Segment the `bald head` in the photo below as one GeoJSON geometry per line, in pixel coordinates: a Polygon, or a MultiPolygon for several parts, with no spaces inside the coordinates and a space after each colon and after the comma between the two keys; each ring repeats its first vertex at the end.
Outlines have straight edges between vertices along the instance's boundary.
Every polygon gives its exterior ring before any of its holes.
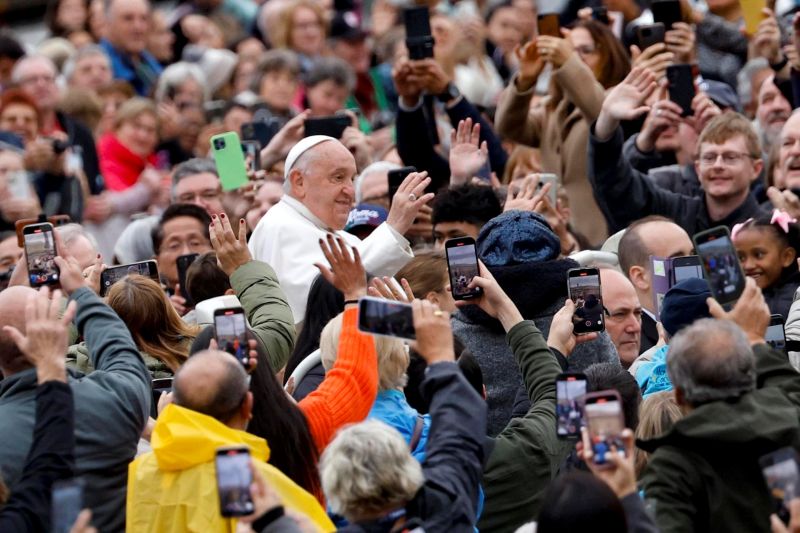
{"type": "Polygon", "coordinates": [[[36,295],[36,291],[30,287],[12,286],[0,292],[0,369],[5,377],[27,369],[34,367],[19,350],[14,342],[3,330],[3,326],[11,326],[16,328],[24,334],[26,330],[25,323],[25,309],[29,298],[36,295]]]}

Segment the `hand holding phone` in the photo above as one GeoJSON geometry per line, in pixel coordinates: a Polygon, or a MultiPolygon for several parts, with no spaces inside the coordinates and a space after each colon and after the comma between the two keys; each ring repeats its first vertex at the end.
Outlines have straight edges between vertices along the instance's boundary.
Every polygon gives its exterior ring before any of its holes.
{"type": "Polygon", "coordinates": [[[745,288],[745,276],[740,265],[737,253],[732,242],[729,230],[724,226],[719,226],[699,233],[693,236],[693,240],[697,254],[701,261],[710,290],[715,300],[723,306],[734,302],[738,300],[745,288]]]}
{"type": "Polygon", "coordinates": [[[413,321],[412,304],[371,297],[364,297],[359,300],[358,329],[363,332],[380,336],[395,337],[410,340],[416,340],[416,335],[413,321]]]}
{"type": "Polygon", "coordinates": [[[249,450],[246,446],[219,447],[216,451],[215,464],[217,483],[220,502],[220,512],[223,517],[233,517],[251,515],[255,509],[250,490],[253,479],[251,460],[249,450]]]}
{"type": "Polygon", "coordinates": [[[406,44],[409,54],[409,59],[414,60],[419,60],[434,57],[434,41],[432,34],[430,25],[429,10],[427,6],[421,6],[419,7],[412,7],[404,9],[404,23],[406,32],[406,44]]]}
{"type": "Polygon", "coordinates": [[[100,292],[99,296],[104,297],[113,284],[132,274],[148,277],[158,283],[160,281],[156,261],[150,260],[107,268],[101,273],[100,292]]]}
{"type": "Polygon", "coordinates": [[[604,327],[603,312],[604,314],[599,268],[576,268],[568,270],[568,290],[569,298],[575,303],[575,312],[573,317],[574,333],[579,334],[603,331],[604,327]]]}
{"type": "Polygon", "coordinates": [[[556,420],[557,438],[562,439],[576,439],[580,437],[583,424],[583,401],[587,391],[587,383],[586,376],[581,373],[561,373],[556,378],[556,420]]]}
{"type": "Polygon", "coordinates": [[[46,285],[53,285],[59,283],[60,272],[55,260],[58,253],[56,247],[54,231],[52,224],[48,223],[26,225],[23,230],[24,247],[30,286],[36,288],[46,285]]]}
{"type": "Polygon", "coordinates": [[[452,296],[456,300],[465,300],[478,297],[483,293],[480,287],[469,288],[474,277],[479,276],[480,271],[478,263],[476,243],[472,237],[459,237],[461,238],[450,239],[445,242],[445,248],[452,296]]]}
{"type": "Polygon", "coordinates": [[[777,515],[785,524],[789,523],[790,516],[789,507],[791,500],[800,496],[800,468],[798,464],[798,453],[791,447],[785,447],[763,456],[759,460],[763,475],[775,504],[777,515]]]}
{"type": "Polygon", "coordinates": [[[606,453],[619,453],[624,455],[628,451],[622,436],[625,429],[625,424],[620,394],[615,390],[606,390],[585,395],[584,404],[584,413],[592,458],[593,465],[600,468],[608,468],[613,466],[607,461],[606,453]]]}
{"type": "Polygon", "coordinates": [[[669,65],[666,70],[666,75],[668,83],[668,91],[670,100],[680,106],[682,110],[681,116],[686,117],[694,114],[692,103],[696,93],[693,69],[692,65],[686,64],[669,65]]]}
{"type": "Polygon", "coordinates": [[[224,308],[215,310],[214,315],[215,339],[220,350],[227,352],[234,356],[242,365],[245,369],[249,369],[249,341],[245,310],[239,306],[233,308],[224,308]]]}

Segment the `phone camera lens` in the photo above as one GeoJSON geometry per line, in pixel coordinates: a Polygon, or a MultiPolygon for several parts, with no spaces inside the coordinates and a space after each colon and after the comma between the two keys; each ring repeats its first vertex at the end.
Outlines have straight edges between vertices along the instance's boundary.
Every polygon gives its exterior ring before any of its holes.
{"type": "Polygon", "coordinates": [[[224,148],[225,146],[225,140],[223,139],[215,139],[214,144],[215,149],[220,150],[224,148]]]}

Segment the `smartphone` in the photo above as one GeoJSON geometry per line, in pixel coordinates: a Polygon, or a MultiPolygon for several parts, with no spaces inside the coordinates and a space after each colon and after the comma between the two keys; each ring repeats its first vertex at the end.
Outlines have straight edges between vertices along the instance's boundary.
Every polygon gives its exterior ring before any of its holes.
{"type": "Polygon", "coordinates": [[[359,300],[358,329],[363,332],[381,336],[396,337],[409,340],[416,340],[411,304],[370,297],[364,297],[359,300]]]}
{"type": "Polygon", "coordinates": [[[538,35],[552,36],[553,37],[562,38],[560,30],[559,14],[552,13],[550,14],[542,14],[538,15],[537,25],[538,35]]]}
{"type": "Polygon", "coordinates": [[[249,352],[246,317],[244,309],[240,307],[234,307],[230,308],[222,308],[214,311],[214,317],[215,337],[219,349],[229,353],[235,357],[245,368],[249,368],[249,352]]]}
{"type": "Polygon", "coordinates": [[[186,285],[188,269],[191,265],[200,255],[196,253],[190,253],[192,254],[181,255],[176,260],[176,264],[178,275],[181,296],[186,300],[187,305],[192,306],[194,305],[188,293],[186,285]]]}
{"type": "Polygon", "coordinates": [[[45,217],[42,215],[38,218],[31,218],[21,219],[15,222],[15,226],[18,242],[18,246],[23,249],[24,245],[24,241],[23,230],[26,226],[39,223],[48,222],[56,227],[71,223],[71,218],[67,215],[56,215],[45,217]]]}
{"type": "Polygon", "coordinates": [[[260,152],[262,147],[260,141],[249,141],[242,141],[242,148],[245,159],[245,163],[248,170],[254,172],[260,169],[260,152]]]}
{"type": "Polygon", "coordinates": [[[308,137],[314,135],[326,135],[337,139],[341,138],[344,131],[347,127],[352,125],[351,117],[345,115],[333,115],[331,116],[306,119],[304,129],[304,137],[308,137]]]}
{"type": "Polygon", "coordinates": [[[611,22],[608,13],[608,8],[605,6],[598,6],[592,8],[592,19],[607,25],[610,25],[611,22]]]}
{"type": "Polygon", "coordinates": [[[682,110],[681,116],[685,117],[693,115],[693,110],[691,106],[692,101],[695,95],[695,88],[693,70],[691,65],[687,64],[677,64],[668,66],[666,70],[666,75],[668,83],[668,91],[670,100],[679,105],[682,110]]]}
{"type": "Polygon", "coordinates": [[[67,480],[54,481],[52,488],[51,515],[51,531],[54,533],[69,533],[84,506],[84,496],[85,482],[80,477],[67,480]]]}
{"type": "Polygon", "coordinates": [[[112,285],[129,275],[133,274],[148,277],[158,283],[160,279],[157,265],[155,260],[148,260],[119,266],[109,267],[101,273],[100,296],[105,296],[112,285]]]}
{"type": "Polygon", "coordinates": [[[593,460],[597,466],[609,466],[605,458],[605,454],[616,449],[618,453],[625,453],[624,443],[622,439],[622,434],[625,424],[620,395],[616,390],[607,390],[584,395],[584,416],[593,452],[593,460]]]}
{"type": "Polygon", "coordinates": [[[586,376],[581,373],[561,373],[556,378],[556,411],[557,437],[561,439],[576,439],[580,438],[583,421],[583,400],[587,390],[586,376]]]}
{"type": "Polygon", "coordinates": [[[276,120],[271,120],[267,121],[255,121],[242,124],[240,129],[242,141],[256,141],[260,143],[261,147],[267,146],[279,129],[278,124],[276,120]]]}
{"type": "Polygon", "coordinates": [[[251,515],[255,508],[250,491],[253,479],[249,448],[245,446],[218,447],[215,456],[215,466],[220,505],[220,512],[223,517],[233,517],[251,515]]]}
{"type": "Polygon", "coordinates": [[[23,230],[24,248],[27,261],[29,280],[31,287],[36,288],[46,285],[58,284],[59,278],[59,269],[55,262],[57,254],[53,225],[48,223],[26,225],[23,230]]]}
{"type": "Polygon", "coordinates": [[[410,173],[418,172],[415,166],[408,166],[397,169],[388,171],[389,197],[390,205],[396,193],[402,183],[410,173]]]}
{"type": "Polygon", "coordinates": [[[539,181],[537,187],[537,191],[541,190],[546,183],[551,183],[551,187],[548,194],[548,197],[554,209],[557,205],[557,198],[558,188],[559,184],[557,175],[552,173],[540,173],[539,176],[539,181]]]}
{"type": "Polygon", "coordinates": [[[770,318],[770,323],[766,331],[765,340],[771,347],[777,350],[786,351],[786,342],[784,326],[784,317],[780,314],[773,314],[770,318]]]}
{"type": "Polygon", "coordinates": [[[703,279],[703,271],[700,259],[697,255],[691,255],[687,256],[673,257],[671,263],[672,263],[673,285],[685,280],[695,278],[703,279]]]}
{"type": "Polygon", "coordinates": [[[636,30],[638,48],[642,51],[658,43],[663,43],[665,40],[665,27],[663,23],[659,22],[652,24],[647,24],[639,25],[636,30]]]}
{"type": "Polygon", "coordinates": [[[785,447],[763,456],[759,460],[763,475],[772,497],[775,503],[776,513],[783,522],[788,524],[790,518],[789,503],[793,498],[797,497],[800,490],[800,470],[798,466],[798,453],[791,447],[785,447]]]}
{"type": "Polygon", "coordinates": [[[653,15],[654,22],[661,23],[664,25],[665,30],[671,30],[674,23],[683,21],[683,19],[679,0],[656,0],[651,3],[650,9],[653,15]]]}
{"type": "Polygon", "coordinates": [[[244,157],[239,137],[234,131],[211,136],[211,145],[213,156],[222,187],[224,191],[230,191],[238,189],[248,183],[248,179],[244,157]]]}
{"type": "Polygon", "coordinates": [[[603,308],[599,268],[575,268],[568,271],[568,291],[569,297],[575,304],[575,312],[573,317],[574,334],[604,331],[603,308]]]}
{"type": "Polygon", "coordinates": [[[433,57],[434,40],[432,34],[430,24],[429,10],[427,6],[422,6],[418,7],[405,8],[403,13],[406,37],[406,44],[409,54],[409,59],[414,60],[419,60],[433,57]]]}
{"type": "Polygon", "coordinates": [[[759,25],[764,19],[762,11],[767,6],[765,0],[740,0],[741,12],[745,26],[745,30],[748,35],[755,35],[759,25]]]}
{"type": "Polygon", "coordinates": [[[203,104],[203,109],[207,123],[222,122],[224,119],[225,112],[227,108],[227,100],[211,100],[203,104]]]}
{"type": "Polygon", "coordinates": [[[468,288],[473,278],[479,275],[479,269],[476,244],[472,237],[459,237],[461,238],[448,239],[445,243],[445,249],[452,295],[455,300],[465,300],[478,297],[483,293],[479,287],[468,288]]]}
{"type": "Polygon", "coordinates": [[[151,380],[151,386],[153,390],[171,390],[173,386],[173,378],[159,378],[151,380]]]}
{"type": "Polygon", "coordinates": [[[733,245],[728,228],[724,226],[719,226],[699,233],[693,236],[693,240],[697,254],[701,261],[707,282],[714,298],[722,305],[731,304],[739,298],[745,286],[745,277],[740,264],[737,253],[733,245]]]}

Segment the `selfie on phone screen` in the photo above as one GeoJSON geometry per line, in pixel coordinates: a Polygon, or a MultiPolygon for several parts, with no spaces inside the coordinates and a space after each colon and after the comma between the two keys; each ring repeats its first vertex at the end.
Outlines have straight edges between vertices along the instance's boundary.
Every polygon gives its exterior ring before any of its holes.
{"type": "Polygon", "coordinates": [[[556,380],[556,397],[557,435],[560,437],[578,437],[583,423],[583,408],[582,403],[583,397],[586,393],[586,377],[566,375],[567,376],[558,376],[556,380]]]}

